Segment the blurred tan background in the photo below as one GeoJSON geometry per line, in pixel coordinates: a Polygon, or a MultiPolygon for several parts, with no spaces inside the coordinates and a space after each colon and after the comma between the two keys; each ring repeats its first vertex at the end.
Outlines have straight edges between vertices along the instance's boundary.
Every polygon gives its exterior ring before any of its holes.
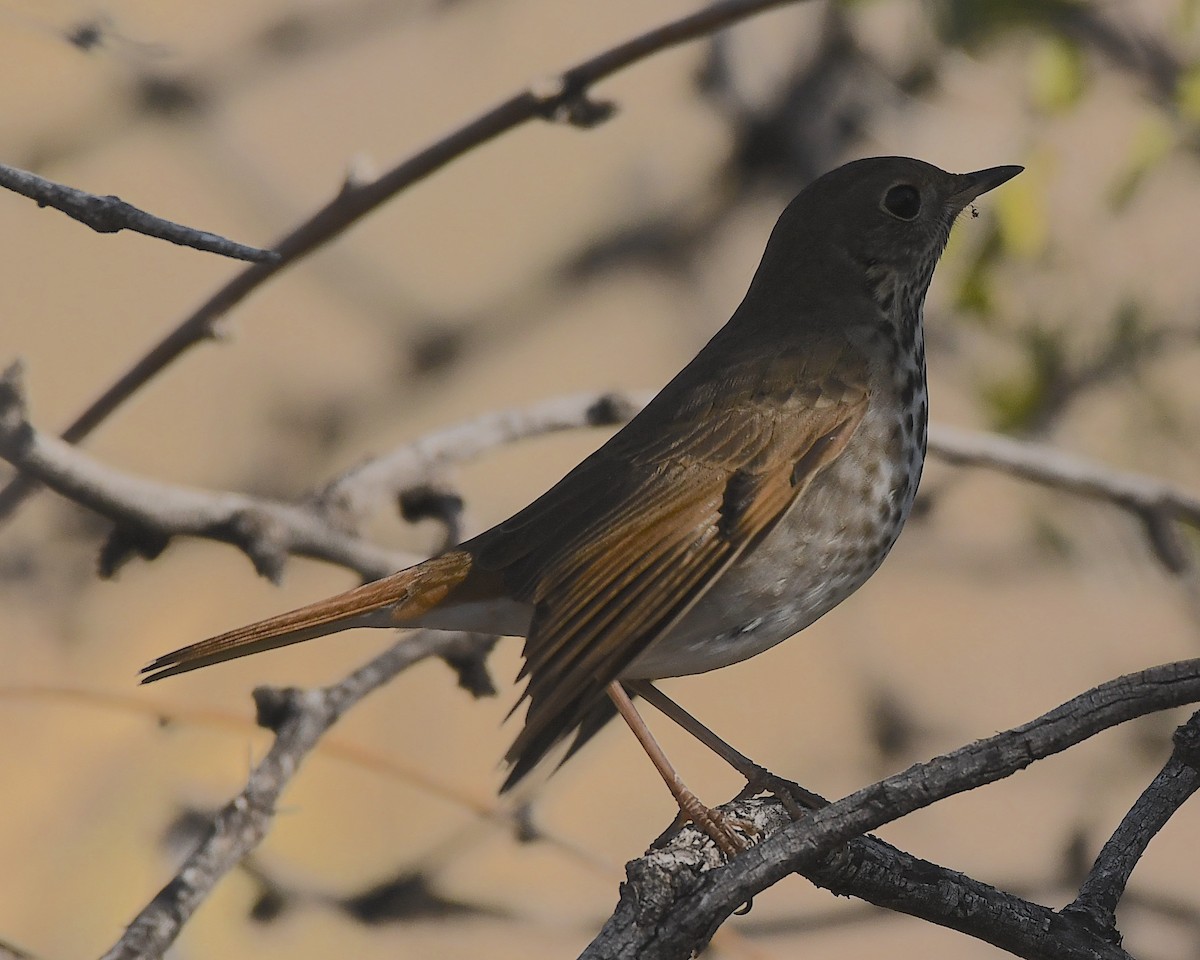
{"type": "MultiPolygon", "coordinates": [[[[597,89],[621,110],[595,131],[531,124],[455,163],[260,290],[231,317],[228,340],[193,350],[138,394],[86,447],[118,468],[181,484],[296,497],[364,458],[461,419],[567,392],[661,386],[727,317],[743,292],[776,214],[806,179],[851,157],[915,154],[952,171],[1019,162],[1029,169],[958,224],[927,307],[933,417],[959,425],[1002,429],[1200,489],[1200,268],[1198,5],[1182,0],[1087,4],[860,2],[798,4],[641,64],[597,89]]],[[[0,0],[0,160],[239,240],[265,245],[333,194],[351,164],[383,169],[531,81],[694,7],[690,3],[418,2],[260,0],[195,4],[0,0]]],[[[237,791],[270,740],[251,725],[253,685],[330,683],[389,642],[361,631],[139,690],[135,669],[164,650],[353,584],[349,572],[294,559],[280,589],[256,577],[243,555],[224,545],[178,541],[156,562],[130,562],[112,582],[94,576],[105,525],[44,493],[1,530],[0,937],[46,959],[99,955],[169,876],[180,854],[164,837],[183,810],[211,810],[237,791]]],[[[924,509],[873,582],[798,639],[739,667],[665,687],[756,760],[829,796],[1037,715],[1106,678],[1200,651],[1193,591],[1158,565],[1127,515],[989,474],[931,465],[921,490],[924,509]]],[[[522,845],[469,807],[494,807],[520,645],[507,640],[491,662],[501,695],[472,702],[440,662],[417,667],[347,716],[330,737],[375,764],[315,753],[293,785],[269,840],[201,909],[176,947],[178,957],[568,957],[580,951],[615,902],[620,868],[669,822],[673,805],[632,738],[614,727],[533,794],[535,820],[561,842],[522,845]],[[426,880],[431,897],[417,915],[367,926],[344,901],[408,871],[426,880]]],[[[58,430],[153,341],[240,268],[226,260],[130,234],[104,237],[15,195],[0,194],[0,362],[25,359],[34,422],[58,430]]],[[[914,853],[1058,906],[1073,896],[1061,879],[1090,858],[1167,755],[1177,714],[1126,726],[1021,775],[893,824],[882,835],[914,853]]],[[[717,942],[723,957],[992,957],[997,950],[916,921],[838,901],[796,879],[771,890],[717,942]]],[[[1151,957],[1200,957],[1196,808],[1184,808],[1139,866],[1122,923],[1130,950],[1151,957]]],[[[507,448],[455,476],[474,531],[523,506],[604,437],[590,431],[507,448]]],[[[703,798],[725,800],[740,784],[699,746],[664,728],[665,746],[703,798]]],[[[380,540],[428,551],[437,533],[381,517],[380,540]]]]}

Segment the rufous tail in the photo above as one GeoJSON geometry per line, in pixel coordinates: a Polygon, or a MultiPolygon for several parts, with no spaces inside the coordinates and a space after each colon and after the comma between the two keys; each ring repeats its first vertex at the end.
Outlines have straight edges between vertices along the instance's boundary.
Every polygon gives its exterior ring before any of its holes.
{"type": "Polygon", "coordinates": [[[286,613],[227,632],[165,654],[141,669],[143,684],[210,665],[311,639],[358,626],[404,626],[436,607],[466,578],[471,566],[471,554],[458,550],[434,558],[381,579],[286,613]]]}

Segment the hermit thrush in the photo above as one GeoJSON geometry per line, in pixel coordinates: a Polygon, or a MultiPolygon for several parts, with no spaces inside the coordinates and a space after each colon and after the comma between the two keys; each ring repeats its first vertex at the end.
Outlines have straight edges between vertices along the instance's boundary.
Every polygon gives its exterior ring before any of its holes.
{"type": "Polygon", "coordinates": [[[568,736],[573,752],[619,710],[648,749],[683,809],[729,853],[739,848],[728,826],[684,788],[636,715],[628,691],[653,691],[646,681],[713,670],[755,656],[806,627],[859,588],[879,566],[900,533],[916,493],[926,446],[927,401],[922,323],[923,299],[954,220],[970,201],[1021,172],[1015,165],[956,175],[911,158],[856,160],[807,186],[782,213],[743,301],[728,322],[638,416],[525,510],[454,549],[373,583],[169,653],[146,667],[148,681],[352,627],[429,627],[524,635],[526,722],[507,755],[510,787],[568,736]]]}

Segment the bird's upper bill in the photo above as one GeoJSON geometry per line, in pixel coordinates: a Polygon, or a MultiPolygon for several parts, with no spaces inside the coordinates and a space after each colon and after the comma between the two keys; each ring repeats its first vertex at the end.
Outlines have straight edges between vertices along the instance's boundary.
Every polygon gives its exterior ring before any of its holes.
{"type": "Polygon", "coordinates": [[[960,209],[979,196],[995,188],[1011,179],[1023,171],[1024,167],[1017,165],[1004,165],[958,175],[961,185],[951,198],[951,203],[960,209]]]}

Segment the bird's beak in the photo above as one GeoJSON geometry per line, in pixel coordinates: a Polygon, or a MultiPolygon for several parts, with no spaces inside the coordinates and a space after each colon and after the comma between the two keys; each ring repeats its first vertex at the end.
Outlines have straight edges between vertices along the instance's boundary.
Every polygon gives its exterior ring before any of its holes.
{"type": "Polygon", "coordinates": [[[960,187],[951,197],[951,203],[961,209],[977,197],[1008,181],[1023,171],[1024,167],[1016,165],[1004,165],[959,175],[960,187]]]}

